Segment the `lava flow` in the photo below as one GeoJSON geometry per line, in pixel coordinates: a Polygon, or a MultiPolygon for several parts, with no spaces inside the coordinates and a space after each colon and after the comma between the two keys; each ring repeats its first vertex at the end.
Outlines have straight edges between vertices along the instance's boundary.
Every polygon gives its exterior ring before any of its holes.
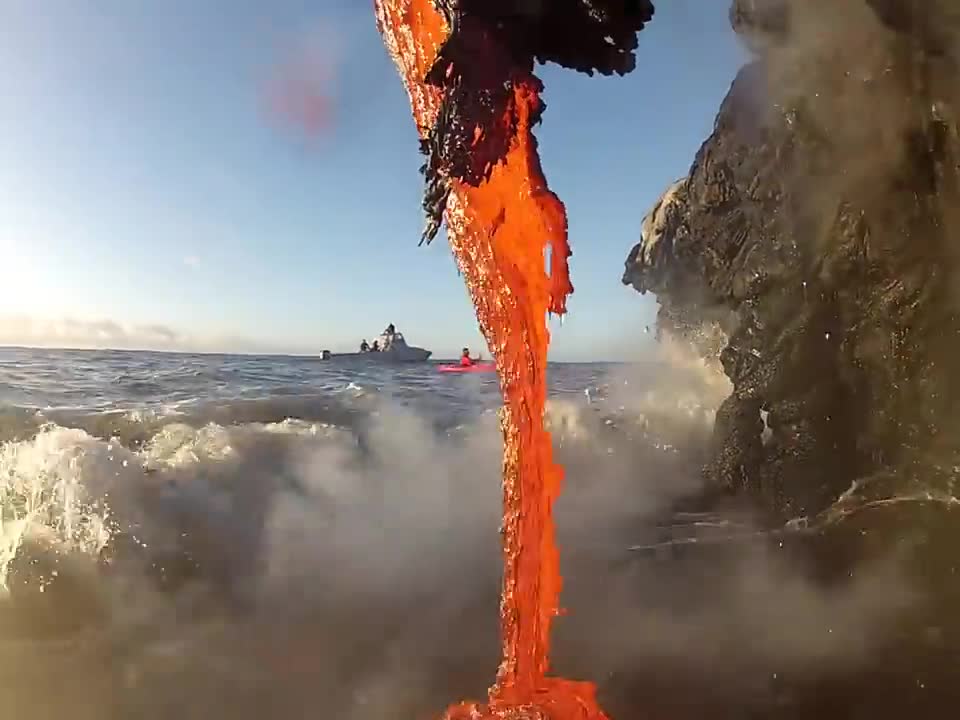
{"type": "Polygon", "coordinates": [[[509,11],[510,3],[457,0],[375,0],[379,30],[407,88],[425,155],[427,228],[424,239],[431,240],[445,218],[448,238],[474,304],[481,329],[496,360],[504,402],[501,419],[504,442],[503,489],[503,550],[505,566],[500,610],[503,658],[487,704],[461,703],[447,710],[449,720],[485,719],[600,720],[606,717],[597,705],[593,684],[549,677],[550,622],[557,613],[561,581],[552,510],[561,488],[562,469],[553,462],[551,442],[543,421],[546,394],[547,314],[564,314],[566,299],[573,289],[568,274],[567,220],[564,205],[546,186],[531,129],[543,111],[540,81],[533,75],[533,59],[553,59],[581,70],[622,73],[632,70],[636,33],[652,15],[653,7],[645,0],[597,19],[596,1],[560,0],[536,17],[509,11]],[[572,54],[557,50],[564,29],[577,35],[572,54]],[[537,22],[553,32],[534,32],[537,22]],[[549,251],[550,271],[546,270],[545,253],[549,251]],[[592,27],[583,13],[592,12],[592,27]]]}

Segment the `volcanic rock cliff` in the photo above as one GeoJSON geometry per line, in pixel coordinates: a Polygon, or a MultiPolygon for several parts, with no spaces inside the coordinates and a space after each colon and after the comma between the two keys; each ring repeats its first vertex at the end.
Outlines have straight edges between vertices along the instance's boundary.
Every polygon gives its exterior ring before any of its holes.
{"type": "Polygon", "coordinates": [[[630,252],[622,282],[657,296],[659,329],[691,338],[705,355],[717,355],[734,387],[717,416],[708,479],[730,491],[758,495],[783,518],[850,514],[855,508],[906,502],[952,504],[960,460],[960,194],[957,183],[960,158],[960,3],[941,0],[735,0],[730,15],[732,25],[752,54],[752,61],[739,72],[719,110],[714,131],[699,150],[688,175],[671,186],[644,221],[641,242],[630,252]]]}

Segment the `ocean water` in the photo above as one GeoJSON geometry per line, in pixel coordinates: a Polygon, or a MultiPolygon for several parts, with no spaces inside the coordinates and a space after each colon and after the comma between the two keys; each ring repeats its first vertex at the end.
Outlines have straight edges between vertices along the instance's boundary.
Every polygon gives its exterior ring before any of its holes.
{"type": "MultiPolygon", "coordinates": [[[[497,626],[501,442],[497,418],[499,395],[495,375],[440,375],[432,363],[397,367],[282,357],[211,356],[127,352],[0,349],[0,718],[54,719],[263,718],[405,719],[432,717],[454,700],[483,697],[499,662],[497,626]]],[[[630,549],[668,546],[678,527],[728,527],[732,521],[677,520],[676,510],[702,492],[699,470],[717,407],[730,389],[716,369],[672,351],[629,365],[551,364],[548,418],[558,459],[566,468],[565,493],[557,507],[567,612],[555,625],[555,665],[567,675],[598,681],[603,702],[613,717],[701,717],[728,696],[750,697],[755,710],[780,703],[772,676],[827,659],[841,667],[856,667],[906,601],[901,587],[887,571],[861,572],[845,588],[822,591],[795,565],[763,546],[693,565],[630,549]]]]}

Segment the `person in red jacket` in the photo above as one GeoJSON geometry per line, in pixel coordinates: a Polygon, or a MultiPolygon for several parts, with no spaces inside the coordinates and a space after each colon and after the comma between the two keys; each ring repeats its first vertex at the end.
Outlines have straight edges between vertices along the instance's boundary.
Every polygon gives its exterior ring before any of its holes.
{"type": "Polygon", "coordinates": [[[470,352],[468,348],[463,348],[462,353],[460,360],[460,367],[468,367],[473,365],[475,361],[470,357],[470,352]]]}

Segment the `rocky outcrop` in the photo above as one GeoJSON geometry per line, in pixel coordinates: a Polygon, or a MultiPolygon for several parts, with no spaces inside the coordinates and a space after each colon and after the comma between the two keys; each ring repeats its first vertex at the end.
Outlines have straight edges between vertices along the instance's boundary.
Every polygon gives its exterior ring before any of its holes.
{"type": "Polygon", "coordinates": [[[960,86],[956,82],[960,49],[960,4],[941,0],[736,0],[731,11],[731,23],[755,56],[736,78],[719,111],[713,134],[701,147],[687,177],[671,185],[644,223],[641,241],[628,256],[623,282],[658,296],[660,328],[691,337],[705,354],[717,353],[734,387],[717,416],[708,478],[731,491],[750,490],[786,517],[817,515],[851,505],[905,497],[928,503],[951,498],[960,465],[960,114],[960,86]]]}
{"type": "Polygon", "coordinates": [[[685,252],[693,248],[691,244],[677,241],[678,233],[683,231],[685,215],[689,200],[688,180],[684,178],[672,183],[641,223],[642,242],[635,246],[628,257],[623,282],[632,285],[640,293],[653,292],[658,294],[659,302],[657,333],[658,341],[670,336],[691,344],[699,354],[713,362],[718,362],[720,354],[736,324],[736,314],[721,303],[716,302],[702,273],[695,270],[702,266],[703,255],[682,256],[685,252]]]}

